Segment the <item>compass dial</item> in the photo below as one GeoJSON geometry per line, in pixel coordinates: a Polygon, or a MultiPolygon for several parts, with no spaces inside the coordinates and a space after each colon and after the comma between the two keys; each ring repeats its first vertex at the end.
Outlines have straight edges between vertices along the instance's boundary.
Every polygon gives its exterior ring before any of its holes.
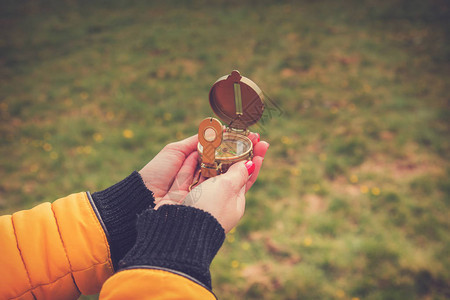
{"type": "MultiPolygon", "coordinates": [[[[221,145],[216,149],[215,154],[216,159],[233,159],[237,158],[246,154],[250,151],[252,146],[251,141],[247,137],[232,133],[224,133],[223,139],[221,145]]],[[[198,146],[200,153],[202,153],[203,149],[202,145],[200,143],[198,146]]]]}

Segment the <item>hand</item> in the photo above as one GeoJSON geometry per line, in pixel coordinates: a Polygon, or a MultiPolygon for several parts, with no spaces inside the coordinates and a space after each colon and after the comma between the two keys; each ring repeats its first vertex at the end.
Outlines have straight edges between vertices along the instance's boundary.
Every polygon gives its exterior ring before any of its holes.
{"type": "MultiPolygon", "coordinates": [[[[153,192],[156,204],[164,197],[166,196],[171,188],[179,188],[179,184],[183,189],[185,185],[189,186],[192,181],[193,174],[197,165],[198,155],[196,150],[197,148],[198,140],[197,135],[195,135],[180,141],[168,144],[143,168],[139,172],[147,188],[153,192]],[[189,168],[189,172],[185,171],[189,168]]],[[[185,197],[187,193],[181,196],[185,197]]],[[[173,196],[175,193],[171,192],[173,196]]]]}
{"type": "MultiPolygon", "coordinates": [[[[264,157],[269,146],[269,143],[256,141],[254,145],[254,157],[252,161],[255,167],[253,172],[250,177],[244,162],[240,162],[232,165],[226,173],[206,180],[196,187],[190,192],[186,191],[189,185],[184,186],[180,185],[176,188],[170,190],[167,197],[162,198],[154,209],[166,204],[182,204],[192,206],[201,209],[210,213],[218,220],[227,233],[236,225],[243,215],[245,208],[245,194],[255,182],[259,173],[264,157]],[[170,194],[175,194],[180,197],[174,197],[170,194]]],[[[195,172],[195,166],[193,169],[189,161],[192,157],[189,157],[183,166],[187,178],[195,172]]]]}

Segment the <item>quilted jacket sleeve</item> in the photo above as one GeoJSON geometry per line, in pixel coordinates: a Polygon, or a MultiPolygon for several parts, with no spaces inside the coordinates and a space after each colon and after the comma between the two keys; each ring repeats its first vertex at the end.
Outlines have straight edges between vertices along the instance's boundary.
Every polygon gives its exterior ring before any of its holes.
{"type": "Polygon", "coordinates": [[[50,203],[43,203],[29,210],[20,211],[13,214],[0,217],[0,241],[1,245],[0,266],[0,298],[5,299],[76,299],[81,293],[86,294],[98,293],[105,280],[114,273],[110,256],[110,251],[105,233],[90,203],[86,193],[77,193],[50,203]]]}
{"type": "Polygon", "coordinates": [[[210,300],[217,299],[213,293],[204,286],[200,284],[194,279],[180,273],[176,274],[174,271],[153,269],[145,269],[141,268],[121,271],[116,274],[106,281],[100,295],[100,300],[126,299],[130,300],[135,299],[150,299],[155,300],[182,299],[186,300],[195,299],[210,300]]]}

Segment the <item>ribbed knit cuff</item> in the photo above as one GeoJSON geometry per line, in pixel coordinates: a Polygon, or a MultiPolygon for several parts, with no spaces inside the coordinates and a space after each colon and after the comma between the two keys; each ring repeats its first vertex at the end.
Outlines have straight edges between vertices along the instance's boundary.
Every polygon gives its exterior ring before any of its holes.
{"type": "Polygon", "coordinates": [[[152,191],[148,190],[138,172],[133,172],[131,175],[114,185],[102,191],[98,192],[92,194],[92,198],[105,226],[109,236],[108,240],[114,269],[117,270],[117,264],[133,246],[135,244],[137,234],[136,227],[137,215],[150,207],[155,207],[152,191]]]}
{"type": "Polygon", "coordinates": [[[165,205],[156,210],[147,210],[138,217],[137,227],[138,235],[136,243],[119,264],[120,269],[129,268],[135,266],[159,267],[181,272],[197,279],[211,290],[211,279],[209,267],[214,257],[222,245],[225,238],[225,233],[223,228],[213,216],[206,212],[192,207],[177,205],[165,205]]]}

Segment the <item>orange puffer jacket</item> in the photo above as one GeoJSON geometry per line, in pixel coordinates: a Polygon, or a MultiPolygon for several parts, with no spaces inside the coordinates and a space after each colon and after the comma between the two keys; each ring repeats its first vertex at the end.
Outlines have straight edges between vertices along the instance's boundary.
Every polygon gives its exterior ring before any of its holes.
{"type": "Polygon", "coordinates": [[[50,203],[43,203],[31,209],[0,217],[0,299],[77,299],[80,294],[93,294],[101,292],[100,299],[216,299],[213,293],[188,276],[168,270],[139,268],[125,270],[114,274],[108,242],[105,233],[97,216],[91,205],[86,193],[77,193],[50,203]]]}

